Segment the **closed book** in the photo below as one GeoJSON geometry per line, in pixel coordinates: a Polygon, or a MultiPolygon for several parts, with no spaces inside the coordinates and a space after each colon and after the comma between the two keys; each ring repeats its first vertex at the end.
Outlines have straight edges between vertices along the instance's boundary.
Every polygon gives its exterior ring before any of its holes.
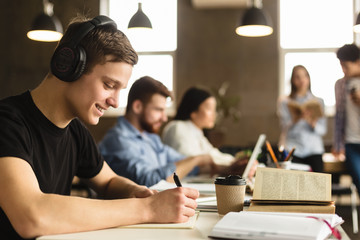
{"type": "Polygon", "coordinates": [[[252,201],[247,211],[269,212],[283,212],[304,213],[325,213],[334,214],[335,212],[335,206],[334,202],[331,201],[325,204],[310,204],[305,202],[303,203],[299,202],[295,203],[261,203],[252,201]]]}

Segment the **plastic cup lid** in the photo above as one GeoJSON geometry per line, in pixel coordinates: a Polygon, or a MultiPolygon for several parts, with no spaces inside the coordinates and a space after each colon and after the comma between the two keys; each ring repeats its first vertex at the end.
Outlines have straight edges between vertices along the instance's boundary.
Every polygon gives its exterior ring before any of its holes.
{"type": "Polygon", "coordinates": [[[226,177],[217,177],[215,181],[215,184],[224,185],[246,185],[246,181],[241,176],[237,175],[230,175],[226,177]]]}

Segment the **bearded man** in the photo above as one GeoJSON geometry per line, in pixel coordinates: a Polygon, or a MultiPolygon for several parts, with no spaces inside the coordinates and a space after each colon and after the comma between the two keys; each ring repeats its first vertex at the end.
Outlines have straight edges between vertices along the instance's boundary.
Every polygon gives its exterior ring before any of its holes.
{"type": "Polygon", "coordinates": [[[98,144],[102,155],[113,171],[120,175],[128,178],[141,185],[151,186],[162,180],[173,182],[172,174],[176,171],[177,175],[181,178],[190,175],[195,175],[214,166],[212,159],[208,154],[187,157],[179,153],[169,146],[163,144],[158,134],[161,127],[168,120],[166,112],[167,98],[172,96],[170,92],[161,82],[146,76],[135,81],[129,92],[127,105],[125,115],[118,118],[116,125],[108,131],[103,140],[98,144]]]}

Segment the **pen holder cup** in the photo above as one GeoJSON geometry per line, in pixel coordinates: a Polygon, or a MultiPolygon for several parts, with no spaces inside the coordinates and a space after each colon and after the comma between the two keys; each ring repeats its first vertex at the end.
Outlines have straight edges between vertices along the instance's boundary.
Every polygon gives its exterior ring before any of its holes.
{"type": "Polygon", "coordinates": [[[277,165],[276,164],[272,159],[270,155],[271,154],[266,154],[266,161],[265,163],[267,167],[272,168],[277,168],[277,165]]]}
{"type": "Polygon", "coordinates": [[[291,161],[289,160],[287,161],[285,161],[279,162],[279,164],[282,169],[290,170],[291,168],[291,161]]]}
{"type": "Polygon", "coordinates": [[[215,186],[217,202],[217,206],[219,215],[224,215],[229,212],[238,212],[243,210],[245,193],[246,187],[246,180],[237,175],[230,175],[227,177],[220,177],[216,178],[215,182],[215,186]]]}

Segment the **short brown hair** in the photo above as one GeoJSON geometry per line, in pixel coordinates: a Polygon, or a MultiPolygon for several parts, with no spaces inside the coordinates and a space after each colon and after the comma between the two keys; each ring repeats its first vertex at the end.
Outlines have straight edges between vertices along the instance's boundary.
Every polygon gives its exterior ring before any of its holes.
{"type": "Polygon", "coordinates": [[[126,112],[129,112],[134,101],[136,100],[140,100],[143,104],[147,104],[151,98],[154,94],[159,94],[165,97],[165,98],[170,97],[172,97],[171,93],[161,82],[156,80],[151,77],[147,76],[144,76],[134,82],[129,91],[126,112]]]}
{"type": "MultiPolygon", "coordinates": [[[[102,25],[104,26],[99,26],[93,29],[87,34],[85,35],[79,43],[84,49],[86,53],[86,63],[85,68],[83,74],[90,73],[94,66],[98,64],[105,64],[106,56],[112,56],[112,58],[108,61],[113,62],[124,62],[132,65],[132,66],[136,64],[138,60],[138,56],[125,34],[112,25],[102,25]]],[[[92,19],[90,19],[83,16],[77,16],[69,24],[67,29],[59,43],[59,45],[71,41],[73,37],[79,29],[79,26],[83,23],[92,19]]]]}
{"type": "Polygon", "coordinates": [[[337,50],[337,58],[341,61],[348,61],[355,62],[360,59],[360,49],[354,44],[346,44],[337,50]]]}

